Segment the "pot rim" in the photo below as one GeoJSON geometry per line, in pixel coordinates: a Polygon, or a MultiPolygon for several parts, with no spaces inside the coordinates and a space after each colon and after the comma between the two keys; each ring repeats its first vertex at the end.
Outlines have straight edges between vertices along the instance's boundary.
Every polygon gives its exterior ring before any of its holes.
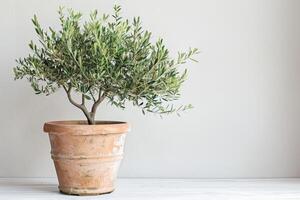
{"type": "Polygon", "coordinates": [[[101,120],[97,120],[95,125],[89,125],[86,120],[62,120],[60,121],[50,121],[45,123],[43,128],[44,132],[52,134],[62,134],[83,135],[108,134],[116,134],[125,133],[129,132],[130,128],[129,124],[127,122],[119,121],[101,120]]]}

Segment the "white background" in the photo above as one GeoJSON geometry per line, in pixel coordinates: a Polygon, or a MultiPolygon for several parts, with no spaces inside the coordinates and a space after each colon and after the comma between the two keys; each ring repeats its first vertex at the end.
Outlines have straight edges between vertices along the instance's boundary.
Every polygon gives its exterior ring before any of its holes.
{"type": "MultiPolygon", "coordinates": [[[[123,111],[104,104],[99,108],[97,119],[124,120],[132,123],[132,131],[128,136],[125,150],[126,154],[120,170],[120,177],[161,177],[214,178],[295,177],[300,176],[300,55],[300,0],[189,0],[181,1],[167,0],[130,0],[116,2],[122,5],[125,17],[141,16],[144,27],[152,31],[155,37],[162,36],[173,53],[191,47],[197,47],[203,52],[197,57],[200,63],[191,63],[187,66],[191,72],[182,92],[182,103],[192,103],[195,108],[180,117],[172,116],[162,119],[158,116],[149,115],[143,116],[138,108],[129,107],[123,111]]],[[[12,69],[15,65],[14,59],[29,54],[28,42],[36,37],[30,20],[34,13],[38,15],[43,26],[53,26],[58,28],[57,11],[59,5],[64,5],[81,11],[87,14],[90,10],[98,8],[100,12],[111,12],[114,2],[101,0],[51,0],[46,1],[36,0],[19,1],[15,0],[1,1],[0,9],[1,28],[0,36],[0,177],[51,177],[56,175],[50,156],[50,147],[47,135],[41,131],[44,121],[68,119],[84,119],[83,114],[69,103],[63,91],[48,97],[35,95],[26,80],[14,82],[12,69]]]]}

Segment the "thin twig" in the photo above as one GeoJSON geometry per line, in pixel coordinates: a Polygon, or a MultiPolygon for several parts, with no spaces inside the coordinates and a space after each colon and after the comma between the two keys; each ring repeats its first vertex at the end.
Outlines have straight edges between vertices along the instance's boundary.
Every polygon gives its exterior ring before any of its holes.
{"type": "Polygon", "coordinates": [[[94,102],[96,102],[96,100],[92,92],[89,90],[89,92],[94,102]]]}

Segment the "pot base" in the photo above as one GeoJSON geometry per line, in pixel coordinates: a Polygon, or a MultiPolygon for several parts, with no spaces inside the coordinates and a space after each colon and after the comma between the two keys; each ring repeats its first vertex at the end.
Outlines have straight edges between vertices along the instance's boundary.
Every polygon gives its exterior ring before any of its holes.
{"type": "Polygon", "coordinates": [[[64,187],[58,186],[60,192],[64,194],[72,195],[85,196],[93,196],[97,195],[108,194],[114,191],[114,189],[113,187],[105,188],[80,188],[64,187]]]}

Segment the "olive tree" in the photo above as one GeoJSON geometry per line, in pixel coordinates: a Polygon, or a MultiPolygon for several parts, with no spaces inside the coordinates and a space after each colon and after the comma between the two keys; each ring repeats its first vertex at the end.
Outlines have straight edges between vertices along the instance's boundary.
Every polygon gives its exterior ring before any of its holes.
{"type": "Polygon", "coordinates": [[[164,114],[185,110],[191,107],[190,105],[175,107],[170,102],[176,100],[180,97],[179,90],[187,75],[187,70],[179,70],[178,66],[183,64],[199,51],[191,48],[186,52],[178,53],[177,58],[170,58],[168,50],[161,39],[155,42],[151,42],[151,32],[142,29],[140,18],[136,17],[131,21],[124,19],[120,16],[121,6],[114,6],[114,12],[111,16],[104,14],[100,16],[96,10],[91,13],[87,21],[82,22],[82,14],[71,9],[66,10],[61,7],[58,12],[61,27],[58,32],[52,28],[43,29],[35,15],[32,20],[36,32],[38,36],[38,44],[31,41],[29,45],[32,53],[25,57],[17,60],[17,65],[14,69],[15,79],[27,78],[36,94],[43,94],[50,95],[60,88],[64,89],[71,104],[82,110],[89,124],[95,124],[95,115],[98,107],[105,99],[113,105],[124,109],[126,100],[140,107],[143,113],[148,112],[164,114]],[[74,93],[80,94],[81,102],[75,102],[74,93]],[[92,101],[92,106],[88,110],[87,101],[92,101]]]}

